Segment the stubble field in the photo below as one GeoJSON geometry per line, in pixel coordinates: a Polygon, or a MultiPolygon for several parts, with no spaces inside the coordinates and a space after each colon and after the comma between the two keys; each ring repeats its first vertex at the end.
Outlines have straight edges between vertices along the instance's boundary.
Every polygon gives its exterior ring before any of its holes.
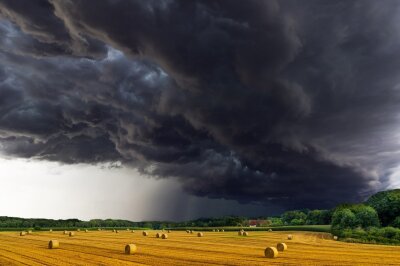
{"type": "Polygon", "coordinates": [[[162,231],[150,231],[147,237],[143,236],[141,231],[132,232],[124,231],[117,233],[110,231],[93,231],[85,232],[81,231],[70,237],[62,232],[37,232],[24,236],[19,236],[19,232],[0,232],[0,265],[400,265],[400,247],[391,246],[344,243],[332,240],[330,234],[309,232],[249,232],[249,236],[238,236],[236,232],[204,232],[204,237],[197,237],[197,233],[189,234],[183,231],[173,231],[168,234],[168,239],[155,238],[156,233],[162,231]],[[280,242],[285,242],[289,249],[280,253],[277,258],[272,259],[264,257],[264,248],[275,245],[280,242]],[[130,243],[136,244],[138,249],[135,255],[124,255],[124,246],[130,243]],[[58,239],[61,247],[57,249],[48,249],[47,244],[50,239],[58,239]],[[287,240],[288,233],[294,236],[292,240],[287,240]]]}

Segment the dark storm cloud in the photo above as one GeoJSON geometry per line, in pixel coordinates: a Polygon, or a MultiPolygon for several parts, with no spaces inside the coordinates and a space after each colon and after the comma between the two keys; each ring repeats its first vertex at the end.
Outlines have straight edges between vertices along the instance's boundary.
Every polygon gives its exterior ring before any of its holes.
{"type": "MultiPolygon", "coordinates": [[[[3,17],[16,23],[27,35],[18,37],[17,45],[27,46],[34,52],[41,55],[50,54],[66,54],[82,56],[95,57],[103,56],[106,51],[104,44],[94,40],[90,37],[75,32],[69,31],[64,22],[55,15],[53,5],[46,0],[24,1],[19,1],[7,0],[0,3],[1,14],[3,17]]],[[[27,48],[21,52],[29,51],[27,48]]]]}
{"type": "Polygon", "coordinates": [[[390,176],[397,165],[400,137],[396,134],[398,121],[400,45],[398,25],[399,2],[393,1],[378,4],[374,1],[228,1],[56,1],[0,1],[0,35],[0,142],[2,152],[8,155],[58,161],[66,163],[120,161],[152,176],[178,178],[187,192],[200,196],[277,204],[286,208],[303,207],[328,207],[343,201],[358,201],[367,194],[390,184],[390,176]]]}

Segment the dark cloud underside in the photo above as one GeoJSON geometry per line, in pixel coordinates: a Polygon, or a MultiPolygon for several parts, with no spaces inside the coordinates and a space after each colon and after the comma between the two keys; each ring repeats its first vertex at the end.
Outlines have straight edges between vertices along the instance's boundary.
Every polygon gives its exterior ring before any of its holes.
{"type": "Polygon", "coordinates": [[[399,1],[351,1],[196,1],[144,1],[0,0],[0,148],[5,155],[71,163],[120,161],[149,175],[165,178],[177,178],[189,193],[200,196],[279,205],[285,208],[306,207],[329,207],[341,201],[357,201],[369,194],[390,184],[390,176],[397,165],[399,148],[398,119],[400,52],[399,1]]]}

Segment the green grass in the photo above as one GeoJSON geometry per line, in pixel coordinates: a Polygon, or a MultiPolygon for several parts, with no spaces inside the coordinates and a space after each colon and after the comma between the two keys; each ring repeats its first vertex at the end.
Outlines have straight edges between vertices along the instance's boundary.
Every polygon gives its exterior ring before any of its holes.
{"type": "MultiPolygon", "coordinates": [[[[274,231],[301,231],[324,232],[331,232],[331,225],[303,225],[301,226],[283,226],[261,227],[187,227],[167,228],[165,229],[174,230],[184,230],[207,231],[211,231],[214,229],[223,229],[226,231],[239,231],[240,229],[244,229],[247,231],[268,231],[270,228],[274,231]]],[[[74,231],[78,229],[83,230],[87,229],[90,231],[97,231],[98,227],[89,228],[81,227],[57,227],[29,228],[23,227],[25,228],[0,228],[0,231],[22,231],[26,230],[39,231],[48,231],[51,229],[54,231],[63,231],[65,230],[70,231],[74,231]]],[[[151,230],[151,228],[127,227],[99,227],[103,230],[111,230],[116,229],[121,230],[125,230],[128,228],[131,230],[151,230]]]]}
{"type": "Polygon", "coordinates": [[[226,231],[239,231],[240,229],[244,229],[247,231],[269,231],[267,230],[271,229],[274,231],[302,231],[323,232],[330,232],[331,230],[331,226],[329,225],[303,225],[301,226],[283,226],[261,227],[188,227],[170,228],[170,230],[185,230],[206,231],[211,231],[215,229],[219,229],[219,230],[223,229],[226,231]]]}

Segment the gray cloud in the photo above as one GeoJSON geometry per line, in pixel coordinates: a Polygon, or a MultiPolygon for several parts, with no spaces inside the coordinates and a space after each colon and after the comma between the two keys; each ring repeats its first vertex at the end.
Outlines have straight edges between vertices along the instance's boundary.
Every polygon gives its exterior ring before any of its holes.
{"type": "Polygon", "coordinates": [[[329,207],[341,201],[356,201],[377,190],[389,185],[388,180],[397,164],[399,146],[396,132],[398,119],[398,50],[400,40],[397,25],[399,4],[394,1],[379,5],[373,1],[311,1],[305,3],[293,0],[277,1],[200,1],[98,1],[44,1],[0,1],[0,34],[5,37],[0,40],[0,142],[2,152],[8,155],[58,161],[68,163],[118,161],[139,169],[141,173],[162,178],[177,178],[189,193],[200,196],[279,205],[285,208],[310,207],[329,207]]]}

